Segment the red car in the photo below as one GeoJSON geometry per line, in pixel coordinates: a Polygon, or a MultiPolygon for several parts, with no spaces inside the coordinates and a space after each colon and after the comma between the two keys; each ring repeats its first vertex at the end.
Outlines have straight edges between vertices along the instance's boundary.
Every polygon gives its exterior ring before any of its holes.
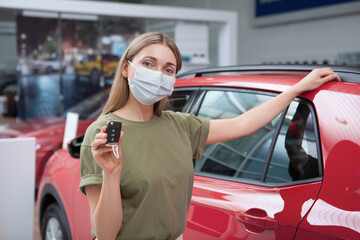
{"type": "Polygon", "coordinates": [[[66,114],[69,112],[74,112],[79,114],[79,122],[77,132],[77,136],[83,135],[90,124],[97,118],[101,111],[104,104],[106,103],[107,91],[104,90],[89,97],[70,108],[60,116],[49,116],[21,121],[4,127],[0,131],[0,138],[31,137],[36,137],[36,161],[35,186],[38,187],[43,171],[45,165],[50,156],[57,150],[62,147],[66,118],[66,114]]]}
{"type": "MultiPolygon", "coordinates": [[[[183,235],[185,240],[238,239],[360,239],[360,75],[360,69],[333,67],[343,82],[331,82],[314,91],[304,93],[293,101],[284,111],[265,127],[248,136],[207,146],[201,161],[194,161],[195,176],[193,194],[187,218],[187,228],[183,235]]],[[[176,82],[175,90],[169,101],[169,108],[178,111],[188,112],[198,116],[212,119],[234,117],[270,99],[297,82],[316,66],[276,66],[267,65],[263,66],[239,66],[207,69],[191,72],[181,76],[176,82]]],[[[58,239],[91,239],[89,208],[87,199],[78,189],[80,180],[79,159],[79,151],[82,140],[81,136],[69,143],[69,151],[62,149],[56,152],[50,159],[40,184],[38,202],[40,228],[43,238],[59,237],[58,239]]]]}

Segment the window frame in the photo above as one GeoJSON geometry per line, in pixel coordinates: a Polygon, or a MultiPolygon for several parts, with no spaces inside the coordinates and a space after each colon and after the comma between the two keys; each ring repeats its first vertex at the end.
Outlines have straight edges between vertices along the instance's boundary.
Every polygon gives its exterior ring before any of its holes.
{"type": "MultiPolygon", "coordinates": [[[[182,113],[190,113],[193,106],[200,94],[200,87],[175,87],[173,91],[173,93],[177,92],[186,91],[193,91],[193,92],[190,97],[190,98],[186,104],[187,105],[185,109],[183,109],[182,113]]],[[[168,97],[171,98],[171,95],[168,97]]]]}
{"type": "MultiPolygon", "coordinates": [[[[279,187],[292,186],[322,181],[323,177],[323,165],[320,136],[318,124],[318,119],[316,114],[315,107],[312,102],[307,99],[299,97],[297,97],[291,102],[297,102],[306,105],[310,110],[314,126],[315,141],[317,152],[318,157],[319,173],[319,177],[309,179],[293,181],[285,183],[269,183],[265,182],[267,174],[280,131],[285,119],[286,114],[288,111],[288,106],[282,111],[278,122],[276,125],[274,135],[270,144],[269,152],[265,161],[264,166],[262,173],[261,180],[259,181],[247,179],[237,179],[233,177],[222,176],[210,173],[196,172],[194,170],[194,175],[199,176],[234,182],[236,182],[266,187],[279,187]]],[[[193,106],[191,107],[189,112],[197,116],[198,116],[201,107],[207,92],[212,91],[228,91],[246,93],[258,94],[275,97],[281,93],[279,92],[262,90],[245,88],[223,87],[200,87],[196,101],[192,102],[193,106]]],[[[202,161],[200,160],[193,160],[196,161],[202,161]]]]}

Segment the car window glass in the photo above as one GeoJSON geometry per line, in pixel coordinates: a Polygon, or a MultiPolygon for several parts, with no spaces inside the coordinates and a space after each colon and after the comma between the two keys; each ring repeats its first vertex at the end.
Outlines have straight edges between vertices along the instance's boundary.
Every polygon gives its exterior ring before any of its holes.
{"type": "MultiPolygon", "coordinates": [[[[243,137],[206,146],[201,161],[195,161],[195,171],[199,173],[208,173],[221,176],[225,176],[240,179],[260,180],[261,178],[265,162],[274,133],[276,125],[279,119],[279,115],[274,120],[264,127],[250,135],[243,137]]],[[[213,119],[231,118],[236,117],[245,112],[273,98],[273,97],[259,93],[222,91],[208,91],[205,96],[202,104],[199,110],[198,116],[213,119]]]]}
{"type": "Polygon", "coordinates": [[[273,183],[283,183],[314,178],[320,176],[316,141],[314,127],[314,122],[313,117],[309,108],[306,104],[296,102],[292,102],[290,105],[276,143],[266,178],[266,182],[273,183]]]}
{"type": "Polygon", "coordinates": [[[189,105],[191,97],[193,97],[193,92],[194,94],[195,90],[180,90],[178,91],[174,91],[170,97],[168,99],[164,107],[164,110],[171,110],[175,112],[177,111],[182,112],[186,111],[189,105]]]}

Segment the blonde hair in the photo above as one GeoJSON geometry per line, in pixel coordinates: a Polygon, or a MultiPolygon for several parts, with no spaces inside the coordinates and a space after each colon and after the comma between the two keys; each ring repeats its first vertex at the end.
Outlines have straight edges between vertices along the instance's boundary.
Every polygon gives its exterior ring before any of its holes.
{"type": "MultiPolygon", "coordinates": [[[[181,69],[182,59],[179,51],[176,45],[170,37],[165,34],[158,32],[152,32],[143,34],[134,39],[125,52],[121,58],[118,65],[108,99],[102,111],[101,115],[109,113],[121,108],[125,106],[129,98],[129,88],[127,79],[122,75],[122,71],[124,63],[128,60],[130,61],[145,47],[152,44],[162,44],[170,48],[174,54],[176,59],[176,73],[181,69]]],[[[167,98],[165,98],[154,104],[154,113],[159,116],[160,116],[167,98]]]]}

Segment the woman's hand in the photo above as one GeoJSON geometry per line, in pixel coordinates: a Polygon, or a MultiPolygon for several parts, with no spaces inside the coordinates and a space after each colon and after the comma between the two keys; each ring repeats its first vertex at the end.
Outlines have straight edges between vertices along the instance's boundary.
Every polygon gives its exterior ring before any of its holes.
{"type": "Polygon", "coordinates": [[[334,71],[330,68],[318,68],[320,69],[315,69],[313,70],[305,77],[299,82],[296,84],[294,86],[299,94],[306,91],[310,91],[315,89],[319,87],[325,83],[329,81],[335,80],[336,81],[341,81],[338,75],[334,73],[334,71]]]}
{"type": "Polygon", "coordinates": [[[112,147],[108,147],[104,145],[107,141],[107,135],[106,131],[107,127],[105,126],[104,125],[99,133],[95,135],[95,139],[92,143],[92,148],[91,148],[93,156],[99,165],[105,173],[111,173],[120,174],[122,169],[122,160],[121,141],[124,134],[124,132],[121,132],[120,138],[118,143],[117,144],[118,146],[119,156],[120,157],[116,158],[113,153],[112,147]]]}
{"type": "Polygon", "coordinates": [[[93,156],[103,171],[103,181],[101,186],[97,185],[89,185],[85,187],[86,194],[88,198],[91,211],[91,223],[98,240],[99,239],[115,239],[122,226],[123,215],[120,183],[122,167],[122,160],[121,141],[124,134],[122,131],[118,143],[117,142],[119,155],[118,158],[115,157],[112,148],[105,146],[107,139],[106,126],[104,126],[98,134],[96,134],[93,142],[91,148],[93,156]]]}

